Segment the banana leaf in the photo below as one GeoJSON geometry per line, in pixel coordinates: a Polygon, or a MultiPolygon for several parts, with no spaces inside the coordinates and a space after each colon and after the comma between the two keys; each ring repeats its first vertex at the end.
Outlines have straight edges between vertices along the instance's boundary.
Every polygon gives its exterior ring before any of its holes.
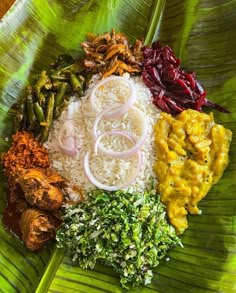
{"type": "MultiPolygon", "coordinates": [[[[6,114],[11,105],[21,97],[23,89],[42,69],[47,69],[49,64],[61,53],[67,53],[76,58],[80,53],[80,42],[84,40],[87,32],[103,33],[114,28],[127,34],[131,41],[137,38],[149,43],[157,39],[173,48],[176,55],[182,59],[183,67],[187,70],[195,70],[197,76],[208,92],[208,98],[231,110],[230,114],[214,112],[215,120],[233,131],[233,139],[230,151],[230,163],[220,181],[200,203],[203,214],[199,216],[189,216],[189,228],[182,237],[184,248],[176,248],[168,254],[170,261],[164,260],[155,270],[154,277],[151,286],[134,288],[129,292],[170,292],[181,293],[218,292],[231,293],[236,292],[236,196],[236,143],[235,139],[236,127],[236,1],[218,0],[129,0],[98,0],[77,1],[73,0],[17,0],[0,22],[0,153],[9,147],[9,141],[12,131],[12,120],[6,114]]],[[[41,252],[35,254],[27,250],[19,240],[8,233],[0,223],[0,291],[8,293],[15,292],[113,292],[122,292],[118,276],[109,268],[98,265],[93,271],[80,269],[70,260],[65,251],[57,249],[53,243],[41,252]]],[[[6,179],[0,173],[0,215],[6,204],[6,179]]]]}

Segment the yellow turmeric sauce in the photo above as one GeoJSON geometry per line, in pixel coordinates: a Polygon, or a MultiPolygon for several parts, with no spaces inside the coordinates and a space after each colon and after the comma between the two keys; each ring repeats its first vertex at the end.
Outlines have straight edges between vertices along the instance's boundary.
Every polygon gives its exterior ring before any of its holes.
{"type": "Polygon", "coordinates": [[[184,111],[175,117],[163,112],[160,119],[155,126],[155,143],[157,151],[157,160],[154,166],[154,170],[158,179],[158,183],[157,188],[161,196],[161,201],[166,205],[168,216],[172,224],[180,234],[188,227],[187,218],[187,213],[194,214],[200,214],[197,204],[208,192],[212,186],[218,182],[230,160],[228,154],[232,135],[231,131],[214,122],[214,118],[212,112],[210,115],[189,109],[184,111]]]}

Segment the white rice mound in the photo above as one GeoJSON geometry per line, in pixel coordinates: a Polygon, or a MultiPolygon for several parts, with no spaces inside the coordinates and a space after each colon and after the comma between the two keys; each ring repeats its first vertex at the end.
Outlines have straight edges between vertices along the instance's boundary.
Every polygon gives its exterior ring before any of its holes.
{"type": "MultiPolygon", "coordinates": [[[[97,115],[91,107],[89,98],[92,88],[98,81],[98,76],[94,76],[85,96],[80,99],[73,97],[70,100],[68,109],[63,112],[59,119],[54,121],[50,133],[49,138],[45,145],[48,150],[52,168],[66,178],[70,180],[71,184],[79,187],[84,192],[84,196],[89,191],[96,188],[89,180],[84,171],[84,157],[87,151],[91,150],[90,168],[95,177],[104,184],[111,185],[120,185],[127,180],[128,177],[135,173],[137,166],[137,156],[126,159],[116,159],[100,154],[95,155],[93,151],[94,143],[92,132],[94,122],[97,115]],[[75,156],[70,156],[63,153],[58,144],[58,134],[68,115],[68,110],[70,114],[75,128],[75,134],[77,145],[77,152],[75,156]]],[[[156,154],[154,146],[154,125],[158,119],[160,112],[152,102],[152,96],[150,91],[143,82],[140,77],[133,77],[131,78],[135,85],[137,93],[137,99],[134,105],[142,111],[146,117],[148,125],[148,134],[145,142],[141,149],[142,157],[142,165],[138,176],[136,179],[128,188],[130,192],[142,192],[149,187],[151,177],[157,180],[153,170],[153,166],[156,159],[156,154]]],[[[140,126],[133,110],[129,110],[125,115],[111,119],[102,119],[98,127],[99,133],[110,130],[124,130],[132,132],[136,138],[141,135],[140,126]]],[[[126,138],[111,136],[106,139],[102,140],[103,145],[108,147],[112,144],[111,148],[119,151],[124,150],[130,147],[130,142],[126,138]]],[[[130,78],[128,74],[124,77],[130,78]]]]}

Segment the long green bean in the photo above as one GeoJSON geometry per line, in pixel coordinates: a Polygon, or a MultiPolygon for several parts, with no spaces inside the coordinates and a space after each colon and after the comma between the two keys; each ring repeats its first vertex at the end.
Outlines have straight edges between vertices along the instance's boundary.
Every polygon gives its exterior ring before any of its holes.
{"type": "Polygon", "coordinates": [[[38,104],[40,103],[36,102],[33,104],[35,115],[39,123],[44,122],[45,120],[45,118],[44,113],[42,107],[38,104]]]}
{"type": "Polygon", "coordinates": [[[51,93],[48,98],[48,102],[46,112],[46,125],[42,127],[41,134],[41,142],[45,142],[48,138],[50,129],[52,124],[53,118],[54,107],[55,101],[55,97],[54,93],[51,93]]]}
{"type": "Polygon", "coordinates": [[[71,56],[63,54],[59,56],[57,60],[51,66],[51,72],[44,70],[40,73],[35,83],[28,87],[25,96],[17,103],[13,104],[8,114],[14,116],[15,126],[15,131],[22,130],[34,132],[36,138],[42,142],[47,140],[53,119],[57,119],[68,105],[68,97],[76,93],[79,97],[83,94],[85,79],[81,74],[84,72],[83,64],[77,61],[77,63],[71,56]]]}
{"type": "Polygon", "coordinates": [[[74,73],[70,73],[70,81],[72,85],[73,90],[77,92],[77,91],[81,91],[83,87],[82,83],[82,79],[81,78],[76,76],[74,73]]]}
{"type": "Polygon", "coordinates": [[[33,126],[36,121],[36,117],[34,111],[33,104],[33,100],[31,91],[30,91],[27,97],[27,101],[26,102],[27,106],[27,110],[28,118],[30,125],[32,125],[33,126]]]}
{"type": "Polygon", "coordinates": [[[46,72],[44,69],[41,73],[40,77],[37,81],[34,87],[37,94],[39,97],[40,92],[43,87],[46,89],[51,89],[52,85],[50,78],[48,77],[46,72]]]}
{"type": "Polygon", "coordinates": [[[63,82],[61,83],[60,83],[58,91],[55,96],[55,107],[60,106],[62,102],[66,92],[69,86],[68,83],[63,82]]]}

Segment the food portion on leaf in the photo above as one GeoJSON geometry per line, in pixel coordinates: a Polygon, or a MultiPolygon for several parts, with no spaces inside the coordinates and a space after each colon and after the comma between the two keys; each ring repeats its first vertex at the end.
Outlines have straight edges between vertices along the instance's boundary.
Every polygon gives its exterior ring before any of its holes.
{"type": "Polygon", "coordinates": [[[123,33],[116,33],[114,29],[112,29],[111,33],[107,32],[101,35],[97,35],[92,33],[87,33],[87,41],[82,42],[81,46],[85,54],[85,58],[83,62],[84,65],[91,74],[101,73],[103,77],[108,76],[112,74],[121,75],[126,72],[133,74],[142,72],[142,53],[141,49],[143,45],[142,41],[136,40],[133,45],[129,42],[128,37],[123,33]]]}
{"type": "Polygon", "coordinates": [[[90,192],[86,201],[69,210],[64,214],[62,227],[58,230],[57,235],[58,246],[67,248],[73,259],[83,268],[94,268],[97,262],[101,262],[109,266],[113,267],[120,277],[120,281],[123,287],[128,289],[130,285],[150,284],[153,274],[152,269],[156,267],[165,256],[169,249],[181,244],[180,240],[176,235],[174,228],[167,222],[165,212],[165,206],[160,202],[160,198],[153,187],[143,193],[134,193],[121,191],[111,192],[96,189],[90,192]]]}
{"type": "Polygon", "coordinates": [[[24,193],[25,197],[29,204],[38,208],[42,210],[54,211],[61,207],[63,200],[63,194],[62,189],[54,185],[58,184],[63,188],[67,181],[54,171],[57,177],[57,181],[54,180],[52,184],[50,181],[50,176],[49,178],[47,174],[49,171],[51,174],[51,170],[43,169],[34,169],[20,169],[15,177],[15,181],[19,184],[21,188],[24,193]]]}
{"type": "Polygon", "coordinates": [[[73,184],[78,184],[83,190],[85,195],[89,191],[95,186],[102,189],[109,190],[115,190],[123,188],[133,188],[133,192],[138,191],[143,191],[148,184],[153,173],[152,169],[155,159],[155,152],[153,146],[154,137],[153,126],[159,115],[159,111],[153,104],[151,100],[151,94],[149,90],[142,81],[140,76],[132,77],[127,74],[121,77],[113,75],[102,79],[100,75],[97,75],[92,78],[84,97],[79,100],[73,98],[69,102],[68,107],[54,123],[51,130],[49,138],[46,144],[54,168],[66,177],[70,179],[73,184]],[[68,145],[73,137],[76,141],[76,150],[72,154],[64,151],[69,150],[68,145]],[[63,140],[62,133],[65,133],[63,140]]]}
{"type": "Polygon", "coordinates": [[[2,163],[3,167],[4,174],[9,177],[14,177],[17,172],[20,168],[28,169],[29,168],[48,168],[50,164],[49,162],[48,151],[47,149],[34,139],[33,133],[22,131],[24,132],[18,132],[13,134],[12,141],[12,145],[6,153],[1,154],[2,163]]]}
{"type": "Polygon", "coordinates": [[[13,137],[12,145],[8,151],[2,154],[2,160],[3,170],[8,179],[8,186],[9,190],[8,197],[8,203],[3,213],[3,222],[7,229],[24,241],[27,246],[30,250],[37,250],[50,240],[55,238],[55,234],[61,223],[59,211],[68,192],[68,181],[60,175],[54,170],[49,169],[50,164],[49,159],[48,152],[45,147],[35,140],[32,133],[24,132],[17,132],[13,137]]]}
{"type": "Polygon", "coordinates": [[[229,162],[229,150],[232,137],[232,132],[221,125],[215,123],[212,112],[210,115],[193,110],[188,109],[174,117],[169,114],[162,112],[160,117],[155,126],[155,141],[157,152],[157,160],[154,167],[158,180],[157,189],[161,195],[161,201],[166,205],[169,219],[172,224],[180,234],[188,227],[187,220],[187,214],[201,214],[197,206],[198,202],[207,194],[212,186],[218,182],[229,162]]]}
{"type": "Polygon", "coordinates": [[[38,141],[45,142],[48,138],[49,133],[53,120],[59,117],[62,112],[67,106],[70,96],[75,95],[79,97],[83,94],[85,84],[85,80],[82,75],[83,67],[80,60],[75,61],[70,55],[60,55],[55,62],[51,64],[51,68],[47,73],[45,69],[40,74],[33,85],[28,86],[22,99],[13,105],[7,114],[14,116],[15,132],[16,130],[33,132],[38,141]]]}
{"type": "Polygon", "coordinates": [[[26,245],[31,251],[35,251],[41,248],[50,240],[55,238],[56,232],[60,225],[61,221],[53,216],[49,213],[35,208],[27,208],[21,215],[19,220],[19,224],[22,235],[22,239],[26,245]]]}
{"type": "Polygon", "coordinates": [[[110,33],[98,34],[88,33],[87,40],[80,43],[85,55],[77,60],[68,55],[60,55],[49,70],[43,70],[34,83],[26,89],[24,97],[12,107],[9,113],[14,116],[16,129],[20,130],[13,137],[13,143],[9,150],[1,156],[4,173],[8,178],[9,191],[8,204],[4,212],[3,221],[8,228],[25,242],[29,250],[38,250],[57,235],[58,246],[66,248],[82,268],[93,268],[98,261],[114,268],[120,276],[122,286],[127,289],[129,285],[150,284],[154,269],[165,256],[169,249],[182,244],[176,234],[181,233],[187,228],[187,213],[199,214],[198,203],[218,181],[222,175],[229,161],[228,155],[232,133],[214,121],[213,114],[208,115],[203,113],[204,107],[211,107],[223,112],[227,110],[206,99],[206,92],[196,77],[194,72],[185,72],[180,66],[180,61],[169,46],[162,46],[158,41],[149,46],[144,46],[138,39],[132,45],[124,33],[116,33],[114,29],[110,33]]]}
{"type": "Polygon", "coordinates": [[[207,93],[199,81],[198,81],[194,72],[185,72],[180,66],[181,60],[176,57],[172,49],[168,46],[162,46],[158,40],[152,44],[152,47],[146,46],[142,47],[143,53],[143,65],[142,76],[145,83],[150,89],[153,95],[153,103],[160,109],[165,112],[175,115],[189,108],[199,111],[203,111],[203,107],[215,108],[219,111],[228,113],[230,112],[206,98],[207,93]]]}

